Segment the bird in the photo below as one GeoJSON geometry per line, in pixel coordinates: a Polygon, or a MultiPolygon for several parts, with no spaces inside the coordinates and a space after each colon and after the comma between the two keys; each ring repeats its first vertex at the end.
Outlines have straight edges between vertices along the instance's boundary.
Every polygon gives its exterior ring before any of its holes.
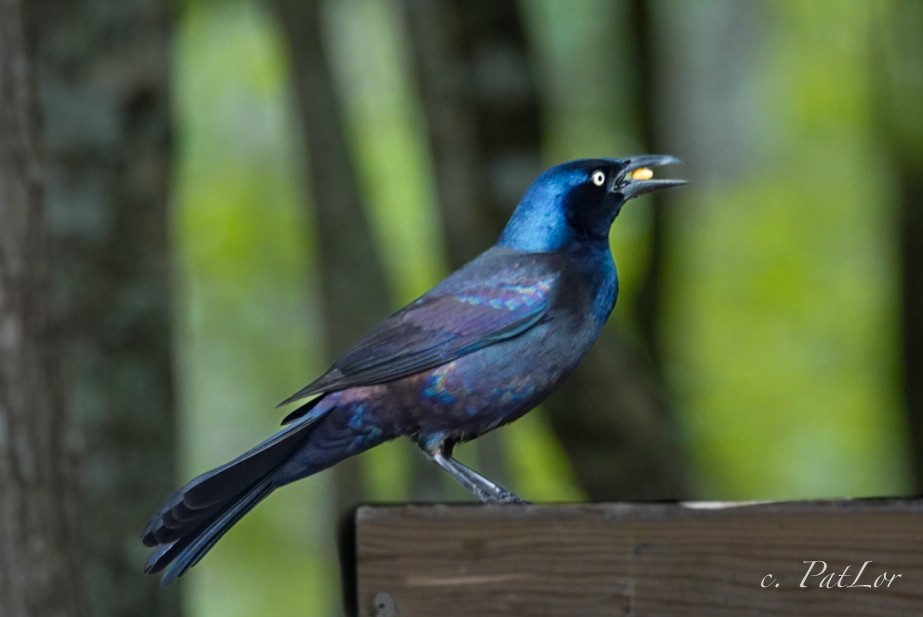
{"type": "Polygon", "coordinates": [[[454,447],[517,419],[535,407],[562,383],[594,344],[615,305],[619,289],[617,272],[609,241],[610,228],[626,202],[641,195],[687,183],[678,179],[653,179],[652,167],[683,163],[670,155],[642,155],[623,158],[576,159],[547,169],[527,189],[495,244],[368,332],[330,366],[325,373],[279,404],[303,402],[283,419],[281,429],[260,444],[221,466],[198,476],[173,493],[151,518],[142,535],[143,544],[153,548],[144,569],[149,575],[162,572],[161,585],[168,585],[197,563],[232,526],[275,489],[321,471],[384,442],[405,436],[415,442],[426,456],[483,503],[519,504],[528,502],[453,458],[454,447]]]}

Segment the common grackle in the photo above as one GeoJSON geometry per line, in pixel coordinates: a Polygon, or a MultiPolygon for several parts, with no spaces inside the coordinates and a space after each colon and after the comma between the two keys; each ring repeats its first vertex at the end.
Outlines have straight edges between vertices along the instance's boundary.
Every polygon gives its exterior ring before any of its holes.
{"type": "Polygon", "coordinates": [[[172,494],[151,519],[143,533],[144,545],[155,547],[146,564],[146,573],[165,571],[161,584],[167,585],[193,566],[233,524],[276,488],[328,468],[343,459],[400,436],[410,436],[433,462],[446,471],[482,502],[524,503],[513,493],[452,458],[453,447],[514,420],[536,406],[563,382],[594,343],[616,302],[619,283],[608,240],[609,228],[627,200],[649,192],[685,183],[680,180],[653,180],[650,167],[681,162],[670,156],[650,155],[616,159],[590,159],[568,162],[545,171],[526,192],[495,245],[370,331],[318,378],[282,403],[315,396],[283,419],[284,428],[259,445],[221,467],[202,474],[172,494]]]}

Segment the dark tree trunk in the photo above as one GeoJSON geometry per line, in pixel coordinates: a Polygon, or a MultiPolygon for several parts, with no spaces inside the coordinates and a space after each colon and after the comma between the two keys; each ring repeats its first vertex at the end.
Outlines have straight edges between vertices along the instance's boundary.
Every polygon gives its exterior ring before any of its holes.
{"type": "Polygon", "coordinates": [[[44,213],[42,179],[45,171],[40,158],[38,119],[31,55],[28,51],[22,0],[0,0],[0,419],[0,613],[5,617],[78,617],[85,613],[72,519],[74,515],[72,457],[67,446],[67,426],[58,349],[54,339],[49,288],[49,241],[44,213]]]}
{"type": "MultiPolygon", "coordinates": [[[[520,16],[516,3],[487,0],[404,0],[411,48],[426,118],[430,147],[435,166],[437,190],[450,266],[457,268],[493,244],[524,189],[540,171],[541,119],[520,16]]],[[[503,478],[505,465],[499,434],[495,433],[477,441],[479,465],[488,476],[503,478]]]]}
{"type": "Polygon", "coordinates": [[[82,430],[80,518],[91,613],[98,617],[176,616],[180,611],[179,588],[160,589],[155,579],[140,574],[146,554],[139,541],[140,531],[154,507],[174,488],[176,451],[171,330],[170,252],[168,246],[168,173],[170,161],[170,131],[168,77],[170,13],[163,0],[90,0],[64,3],[36,0],[29,9],[39,36],[38,74],[44,112],[48,167],[48,209],[55,246],[55,298],[61,318],[64,351],[74,388],[69,407],[82,430]]]}
{"type": "Polygon", "coordinates": [[[535,85],[517,4],[490,0],[404,0],[412,53],[424,108],[450,265],[457,268],[494,243],[522,192],[540,171],[541,119],[535,85]]]}
{"type": "MultiPolygon", "coordinates": [[[[518,7],[514,2],[405,0],[414,63],[417,70],[437,175],[440,203],[452,266],[456,267],[493,243],[524,190],[540,171],[541,111],[518,7]]],[[[662,395],[662,387],[651,364],[610,326],[582,366],[546,404],[553,427],[569,457],[580,483],[594,499],[622,499],[632,497],[674,497],[685,493],[682,458],[675,446],[671,409],[662,395]]],[[[499,455],[491,451],[487,461],[495,466],[499,455]]],[[[657,290],[656,271],[651,271],[652,291],[657,290]]]]}
{"type": "MultiPolygon", "coordinates": [[[[629,7],[628,26],[622,29],[627,36],[627,45],[634,61],[625,65],[634,67],[635,86],[634,91],[635,111],[638,122],[638,136],[644,150],[650,153],[660,153],[662,149],[656,126],[657,103],[659,99],[654,80],[658,74],[655,55],[656,38],[649,0],[631,0],[629,7]]],[[[656,371],[661,372],[661,354],[659,333],[662,299],[663,271],[669,215],[661,195],[656,193],[647,197],[651,211],[651,226],[649,238],[649,258],[639,287],[635,294],[634,316],[641,339],[656,371]]]]}
{"type": "MultiPolygon", "coordinates": [[[[316,225],[322,302],[325,318],[325,345],[330,359],[343,352],[367,330],[390,313],[393,308],[383,265],[363,202],[353,160],[347,145],[340,104],[322,42],[321,2],[317,0],[275,0],[274,4],[290,51],[295,92],[307,156],[307,174],[316,225]]],[[[337,465],[332,471],[337,496],[336,511],[341,513],[361,501],[365,493],[361,460],[349,459],[337,465]]]]}
{"type": "Polygon", "coordinates": [[[923,5],[913,0],[905,0],[896,4],[877,32],[875,63],[870,72],[880,79],[875,88],[876,117],[880,120],[884,144],[891,157],[896,173],[898,208],[896,215],[900,266],[901,343],[904,399],[910,436],[912,475],[916,494],[923,492],[923,240],[923,121],[920,111],[923,106],[923,82],[919,79],[920,61],[923,56],[923,5]]]}
{"type": "MultiPolygon", "coordinates": [[[[686,495],[686,458],[679,444],[674,411],[667,394],[660,366],[661,353],[659,335],[664,255],[667,246],[668,212],[664,210],[661,195],[644,197],[652,202],[649,259],[632,307],[639,335],[637,339],[621,334],[619,328],[608,327],[578,372],[549,403],[555,430],[569,454],[583,486],[594,500],[605,500],[678,498],[686,495]]],[[[620,30],[628,36],[624,52],[629,55],[622,64],[627,72],[619,78],[627,87],[634,80],[633,94],[638,135],[645,152],[658,153],[662,150],[656,125],[659,96],[654,79],[658,74],[655,55],[656,35],[648,0],[632,0],[626,24],[620,30]]]]}

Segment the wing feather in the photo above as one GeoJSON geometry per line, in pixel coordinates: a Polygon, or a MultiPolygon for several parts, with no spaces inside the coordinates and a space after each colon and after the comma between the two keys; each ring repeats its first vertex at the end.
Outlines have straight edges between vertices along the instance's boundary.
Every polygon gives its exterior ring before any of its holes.
{"type": "Polygon", "coordinates": [[[436,289],[399,311],[372,330],[336,361],[326,373],[284,401],[280,405],[318,393],[339,390],[351,387],[385,383],[435,367],[498,342],[520,335],[538,323],[547,315],[554,278],[547,270],[542,269],[530,277],[514,270],[504,277],[507,282],[488,279],[453,291],[436,289]]]}

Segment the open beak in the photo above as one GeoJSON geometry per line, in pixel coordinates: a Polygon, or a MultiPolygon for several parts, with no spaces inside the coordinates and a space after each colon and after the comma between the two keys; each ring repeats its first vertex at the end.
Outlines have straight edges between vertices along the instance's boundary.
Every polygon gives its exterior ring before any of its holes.
{"type": "Polygon", "coordinates": [[[624,164],[623,172],[617,178],[611,190],[622,194],[625,200],[658,190],[686,184],[686,180],[676,179],[653,179],[651,168],[667,165],[683,164],[682,160],[669,155],[640,155],[621,160],[624,164]]]}

